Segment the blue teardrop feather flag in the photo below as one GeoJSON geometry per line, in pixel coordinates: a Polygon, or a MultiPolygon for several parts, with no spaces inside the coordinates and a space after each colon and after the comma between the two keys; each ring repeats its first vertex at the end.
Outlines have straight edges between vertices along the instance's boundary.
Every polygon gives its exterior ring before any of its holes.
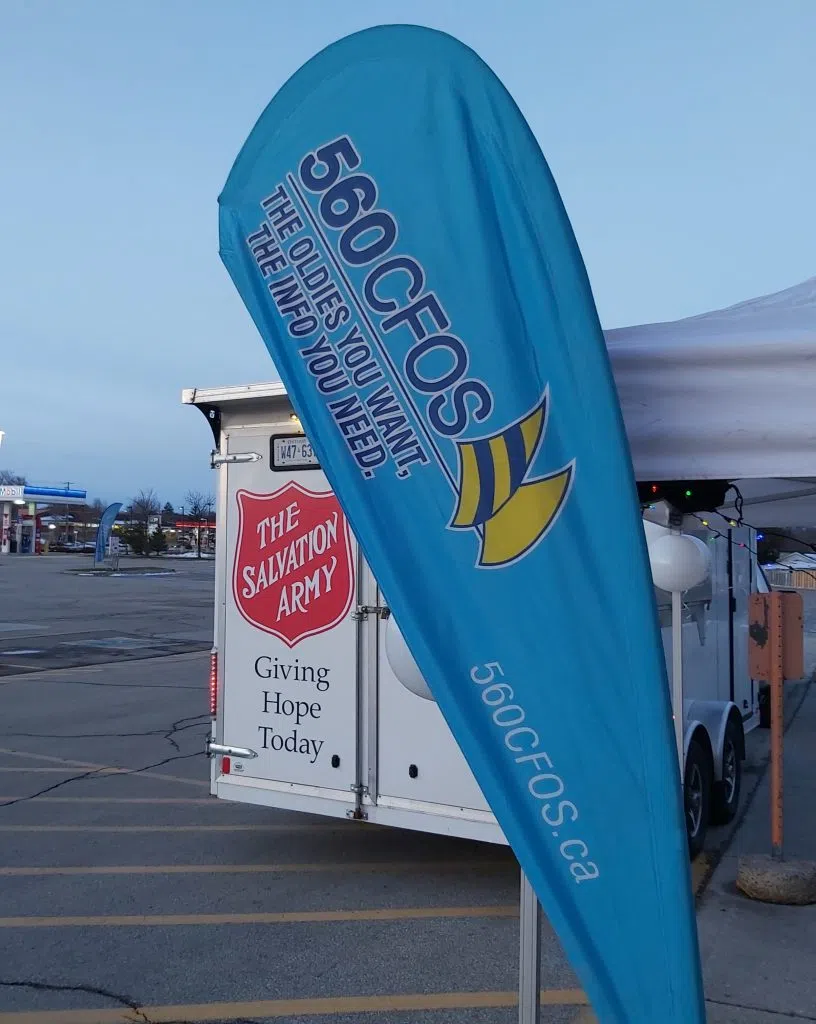
{"type": "Polygon", "coordinates": [[[95,547],[94,564],[100,564],[104,562],[107,547],[111,532],[122,506],[122,502],[110,504],[103,512],[98,525],[95,547]]]}
{"type": "Polygon", "coordinates": [[[247,138],[220,196],[220,254],[276,366],[422,673],[604,1024],[697,1024],[705,1019],[679,776],[663,651],[628,445],[598,317],[579,250],[550,171],[530,128],[499,80],[472,51],[447,35],[413,26],[387,26],[361,32],[332,45],[304,65],[272,100],[247,138]]]}

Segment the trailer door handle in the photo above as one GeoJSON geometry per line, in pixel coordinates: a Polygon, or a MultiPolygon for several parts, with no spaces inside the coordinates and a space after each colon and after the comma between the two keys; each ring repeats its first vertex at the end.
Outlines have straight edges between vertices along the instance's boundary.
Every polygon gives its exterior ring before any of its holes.
{"type": "Polygon", "coordinates": [[[211,451],[211,467],[215,468],[222,465],[229,465],[258,462],[262,460],[262,455],[254,452],[228,454],[222,455],[216,450],[211,451]]]}
{"type": "Polygon", "coordinates": [[[206,746],[206,752],[208,756],[218,754],[237,757],[245,759],[252,759],[258,756],[257,752],[250,749],[231,746],[212,742],[208,740],[206,746]]]}

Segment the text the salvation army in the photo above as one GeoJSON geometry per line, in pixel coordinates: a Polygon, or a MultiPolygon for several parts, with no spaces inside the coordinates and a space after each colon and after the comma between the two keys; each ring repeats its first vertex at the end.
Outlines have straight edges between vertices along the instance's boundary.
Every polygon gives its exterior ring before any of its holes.
{"type": "MultiPolygon", "coordinates": [[[[245,565],[242,570],[242,597],[251,599],[272,585],[281,583],[325,554],[336,543],[338,534],[338,511],[334,511],[324,520],[297,536],[300,512],[299,504],[296,500],[280,511],[259,521],[256,528],[259,557],[255,564],[245,565]],[[274,549],[266,553],[274,544],[274,549]]],[[[283,584],[280,595],[277,619],[305,610],[310,603],[331,591],[338,558],[334,555],[305,575],[283,584]]]]}

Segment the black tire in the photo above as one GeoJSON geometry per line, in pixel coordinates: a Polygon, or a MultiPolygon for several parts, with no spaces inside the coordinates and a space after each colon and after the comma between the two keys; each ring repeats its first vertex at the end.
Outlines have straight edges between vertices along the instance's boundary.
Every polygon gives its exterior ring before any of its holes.
{"type": "Polygon", "coordinates": [[[741,726],[731,717],[726,728],[723,745],[722,781],[715,782],[712,788],[711,818],[712,824],[726,824],[733,820],[738,811],[741,791],[743,738],[741,726]]]}
{"type": "Polygon", "coordinates": [[[689,853],[692,860],[702,851],[709,819],[712,781],[712,770],[710,758],[707,749],[694,737],[689,744],[686,756],[684,778],[684,807],[689,853]]]}

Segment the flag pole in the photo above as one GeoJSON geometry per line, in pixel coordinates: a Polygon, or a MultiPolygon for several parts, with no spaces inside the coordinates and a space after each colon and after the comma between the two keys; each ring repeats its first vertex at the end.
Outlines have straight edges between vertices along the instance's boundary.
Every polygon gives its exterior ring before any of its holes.
{"type": "Polygon", "coordinates": [[[520,946],[519,969],[519,1024],[539,1024],[540,1016],[540,978],[541,908],[536,894],[526,875],[522,870],[520,880],[520,946]]]}

